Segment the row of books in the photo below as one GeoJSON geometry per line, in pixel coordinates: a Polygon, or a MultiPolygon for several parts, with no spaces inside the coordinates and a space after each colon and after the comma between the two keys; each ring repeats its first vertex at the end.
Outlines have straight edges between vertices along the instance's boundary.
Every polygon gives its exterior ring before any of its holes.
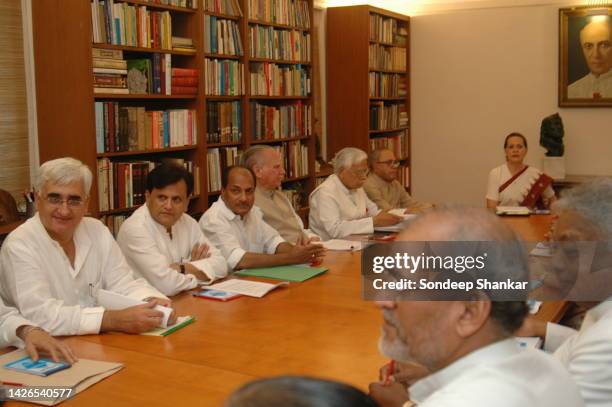
{"type": "Polygon", "coordinates": [[[280,65],[272,63],[252,63],[250,71],[250,89],[251,95],[280,96],[308,96],[311,90],[310,75],[308,70],[300,65],[280,65]]]}
{"type": "Polygon", "coordinates": [[[122,224],[130,215],[107,215],[100,218],[101,221],[107,226],[109,230],[113,235],[116,238],[120,228],[122,224]]]}
{"type": "Polygon", "coordinates": [[[370,138],[370,150],[372,151],[376,149],[388,149],[394,152],[395,156],[399,159],[401,159],[409,156],[409,150],[408,135],[407,130],[403,130],[397,132],[390,136],[384,137],[370,138]]]}
{"type": "Polygon", "coordinates": [[[283,143],[279,146],[273,146],[281,155],[284,159],[283,162],[286,175],[286,178],[294,178],[308,175],[308,146],[298,141],[292,141],[290,142],[283,143]]]}
{"type": "Polygon", "coordinates": [[[250,39],[250,56],[254,58],[262,58],[306,62],[310,61],[311,50],[310,33],[292,30],[283,30],[268,26],[252,25],[249,27],[250,39]]]}
{"type": "Polygon", "coordinates": [[[199,77],[199,72],[197,69],[189,68],[171,68],[171,82],[172,86],[171,90],[171,94],[175,94],[196,95],[198,91],[199,77]]]}
{"type": "Polygon", "coordinates": [[[227,167],[238,163],[242,152],[238,150],[238,147],[228,147],[224,148],[216,148],[208,149],[207,154],[207,163],[208,175],[207,179],[208,189],[209,192],[215,192],[220,190],[222,185],[222,170],[227,167]]]}
{"type": "Polygon", "coordinates": [[[204,49],[206,53],[210,53],[230,55],[243,55],[243,50],[240,32],[238,25],[234,20],[220,19],[214,16],[204,15],[204,49]]]}
{"type": "Polygon", "coordinates": [[[167,5],[177,7],[189,8],[193,9],[197,9],[198,5],[198,0],[140,0],[148,3],[160,5],[167,5]]]}
{"type": "Polygon", "coordinates": [[[302,207],[301,201],[302,203],[302,196],[298,190],[294,189],[282,189],[281,191],[289,201],[296,212],[297,211],[302,207]]]}
{"type": "Polygon", "coordinates": [[[249,19],[272,23],[285,25],[302,28],[310,28],[310,17],[308,3],[306,0],[248,0],[249,19]]]}
{"type": "Polygon", "coordinates": [[[197,129],[196,120],[197,114],[195,110],[179,109],[173,109],[161,111],[146,111],[144,107],[120,106],[119,102],[95,102],[96,148],[98,154],[112,152],[137,151],[161,148],[174,147],[197,144],[197,129]]]}
{"type": "Polygon", "coordinates": [[[127,83],[127,62],[123,58],[123,52],[120,50],[111,50],[96,48],[92,48],[92,56],[94,93],[129,93],[127,83]]]}
{"type": "Polygon", "coordinates": [[[250,115],[252,135],[252,140],[269,140],[309,136],[311,133],[311,107],[299,101],[278,106],[261,104],[251,101],[250,115]]]}
{"type": "Polygon", "coordinates": [[[207,113],[207,143],[216,143],[237,142],[241,141],[242,133],[241,101],[232,101],[230,102],[209,102],[206,109],[207,113]]]}
{"type": "Polygon", "coordinates": [[[167,95],[171,94],[171,62],[172,56],[169,54],[159,54],[155,53],[148,58],[131,59],[127,60],[128,88],[130,94],[162,94],[167,95]]]}
{"type": "Polygon", "coordinates": [[[172,49],[172,18],[169,11],[149,11],[146,6],[129,5],[128,3],[120,2],[115,3],[114,0],[93,0],[91,4],[92,13],[93,43],[103,43],[147,48],[172,49]]]}
{"type": "MultiPolygon", "coordinates": [[[[106,211],[116,209],[130,208],[145,203],[146,180],[149,172],[159,164],[152,161],[140,161],[114,162],[107,158],[102,158],[97,160],[98,187],[99,207],[100,211],[106,211]]],[[[191,161],[186,161],[181,159],[171,160],[182,164],[194,177],[194,194],[200,194],[200,183],[199,168],[191,161]]]]}
{"type": "Polygon", "coordinates": [[[243,95],[245,91],[244,76],[244,66],[241,62],[233,60],[207,59],[205,61],[205,76],[206,80],[205,87],[205,93],[208,95],[233,95],[231,96],[243,95]]]}
{"type": "Polygon", "coordinates": [[[396,103],[386,104],[381,101],[376,102],[371,102],[370,105],[369,114],[370,130],[377,130],[392,129],[407,126],[408,124],[408,116],[405,103],[396,103]]]}
{"type": "Polygon", "coordinates": [[[405,97],[407,94],[407,84],[405,75],[395,74],[388,74],[376,72],[369,72],[369,93],[370,97],[405,97]]]}
{"type": "Polygon", "coordinates": [[[406,46],[407,42],[407,27],[405,22],[396,19],[375,14],[370,14],[370,40],[377,41],[400,46],[406,46]]]}
{"type": "Polygon", "coordinates": [[[376,69],[398,70],[405,71],[406,69],[406,53],[407,49],[403,48],[383,46],[379,44],[370,44],[369,49],[369,68],[376,69]]]}
{"type": "Polygon", "coordinates": [[[406,188],[410,188],[410,167],[408,166],[402,166],[399,168],[398,179],[399,183],[406,188]]]}
{"type": "Polygon", "coordinates": [[[238,0],[204,0],[204,7],[206,11],[234,16],[243,16],[238,0]]]}

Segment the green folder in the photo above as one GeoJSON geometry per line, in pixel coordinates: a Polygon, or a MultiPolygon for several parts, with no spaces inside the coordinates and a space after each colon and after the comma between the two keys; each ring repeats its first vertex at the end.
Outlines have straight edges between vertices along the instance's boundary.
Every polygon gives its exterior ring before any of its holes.
{"type": "Polygon", "coordinates": [[[196,317],[190,316],[183,316],[177,318],[177,322],[173,325],[166,328],[157,328],[149,332],[141,333],[141,335],[152,336],[160,336],[164,337],[169,335],[172,333],[177,331],[194,322],[196,317]]]}
{"type": "Polygon", "coordinates": [[[260,277],[286,281],[295,282],[302,282],[323,273],[328,270],[328,268],[320,267],[313,267],[294,265],[289,266],[282,266],[263,268],[244,269],[237,272],[234,274],[241,276],[247,276],[260,277]]]}

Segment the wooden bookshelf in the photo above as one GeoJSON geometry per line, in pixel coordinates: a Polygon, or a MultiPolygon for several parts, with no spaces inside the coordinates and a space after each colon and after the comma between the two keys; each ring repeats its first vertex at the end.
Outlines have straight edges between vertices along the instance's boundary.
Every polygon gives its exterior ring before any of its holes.
{"type": "MultiPolygon", "coordinates": [[[[332,155],[344,147],[353,146],[369,152],[371,140],[398,136],[403,133],[403,149],[397,157],[406,159],[405,163],[410,163],[410,104],[409,17],[367,5],[360,6],[332,7],[327,9],[326,61],[327,65],[327,138],[328,154],[332,155]],[[370,107],[380,107],[381,102],[385,108],[395,105],[405,107],[408,122],[405,126],[398,121],[380,129],[371,122],[370,107]],[[405,95],[393,94],[370,95],[370,78],[372,74],[381,75],[389,75],[399,81],[405,81],[405,95]],[[371,38],[370,25],[371,16],[387,19],[400,28],[390,39],[371,38]],[[402,58],[396,58],[396,64],[370,64],[370,47],[382,46],[384,52],[405,54],[405,62],[402,58]]],[[[398,91],[397,85],[393,90],[398,91]]]]}

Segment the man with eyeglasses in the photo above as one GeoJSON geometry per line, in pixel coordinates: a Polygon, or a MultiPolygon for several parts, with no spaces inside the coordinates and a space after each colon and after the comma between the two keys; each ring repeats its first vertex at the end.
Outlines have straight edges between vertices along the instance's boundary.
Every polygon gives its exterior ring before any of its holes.
{"type": "Polygon", "coordinates": [[[147,203],[138,209],[122,224],[117,237],[117,241],[128,263],[136,275],[144,277],[155,287],[165,294],[171,296],[185,290],[196,288],[200,282],[209,282],[227,276],[227,265],[224,257],[204,235],[195,219],[185,213],[188,209],[189,197],[193,191],[193,177],[183,166],[172,163],[165,163],[153,169],[148,175],[145,195],[147,203]]]}
{"type": "Polygon", "coordinates": [[[411,197],[398,180],[400,161],[397,160],[393,152],[387,149],[378,149],[371,152],[368,157],[368,161],[371,171],[363,186],[364,189],[369,198],[382,210],[403,209],[406,214],[411,213],[420,213],[428,209],[433,208],[431,204],[420,202],[411,197]]]}
{"type": "MultiPolygon", "coordinates": [[[[2,278],[1,295],[8,305],[16,307],[22,315],[54,335],[76,335],[95,334],[106,331],[120,331],[128,333],[141,333],[161,325],[163,313],[152,308],[158,305],[170,306],[170,300],[142,279],[135,279],[110,231],[98,220],[84,216],[87,210],[88,196],[92,181],[92,174],[87,166],[74,158],[61,158],[46,162],[38,169],[36,185],[36,205],[38,213],[11,233],[4,243],[0,252],[0,263],[2,267],[2,278]],[[141,300],[147,303],[120,310],[108,310],[98,305],[97,294],[102,289],[141,300]]],[[[173,323],[175,317],[173,313],[168,323],[173,323]]]]}
{"type": "Polygon", "coordinates": [[[346,147],[338,152],[333,160],[334,173],[310,194],[309,227],[324,240],[333,239],[340,239],[352,234],[364,234],[373,233],[375,226],[391,226],[400,222],[401,218],[381,209],[368,198],[362,187],[368,175],[367,154],[362,150],[351,147],[346,147]]]}

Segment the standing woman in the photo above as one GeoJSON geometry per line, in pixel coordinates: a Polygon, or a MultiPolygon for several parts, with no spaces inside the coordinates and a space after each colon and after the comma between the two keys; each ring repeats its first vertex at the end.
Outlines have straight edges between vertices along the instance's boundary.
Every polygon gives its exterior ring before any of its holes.
{"type": "Polygon", "coordinates": [[[493,169],[489,174],[486,199],[488,208],[494,208],[498,206],[522,206],[544,208],[548,208],[555,199],[555,195],[551,186],[552,178],[543,173],[538,168],[527,166],[523,161],[527,152],[527,140],[521,133],[512,133],[505,137],[504,147],[506,158],[506,163],[493,169]]]}

